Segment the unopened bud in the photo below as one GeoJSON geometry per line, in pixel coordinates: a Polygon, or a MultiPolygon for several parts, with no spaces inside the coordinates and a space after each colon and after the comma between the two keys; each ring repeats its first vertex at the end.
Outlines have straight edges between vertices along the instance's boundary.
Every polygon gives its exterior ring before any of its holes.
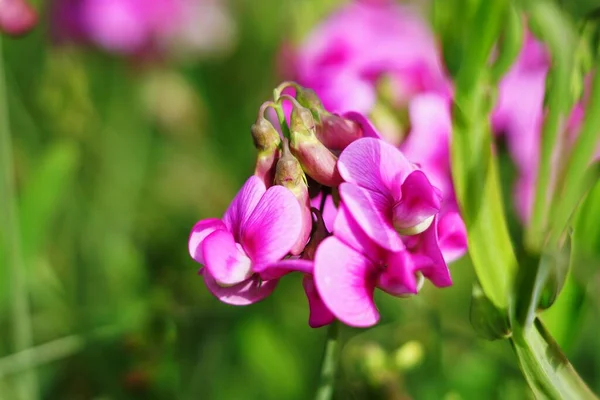
{"type": "Polygon", "coordinates": [[[27,3],[23,0],[0,0],[0,30],[9,35],[18,36],[28,33],[36,24],[38,19],[36,11],[27,3]]]}
{"type": "Polygon", "coordinates": [[[255,175],[261,179],[267,187],[272,186],[275,172],[276,162],[279,155],[279,147],[281,140],[279,133],[267,119],[261,114],[256,123],[252,125],[251,130],[252,135],[255,146],[258,150],[257,160],[255,170],[255,175]]]}
{"type": "Polygon", "coordinates": [[[316,136],[327,148],[340,151],[347,147],[349,144],[363,136],[363,131],[358,123],[335,114],[326,113],[321,116],[321,122],[316,129],[316,136]]]}
{"type": "Polygon", "coordinates": [[[285,187],[291,191],[299,202],[302,212],[302,229],[299,238],[290,251],[291,255],[298,255],[303,251],[309,238],[312,228],[312,217],[310,207],[310,200],[305,175],[299,162],[290,152],[287,139],[284,138],[282,154],[277,162],[274,183],[285,187]]]}
{"type": "Polygon", "coordinates": [[[290,120],[291,142],[291,149],[293,154],[297,157],[306,173],[319,183],[326,186],[337,186],[343,181],[337,169],[337,158],[324,144],[320,142],[315,133],[315,121],[310,111],[294,102],[290,120]]]}
{"type": "Polygon", "coordinates": [[[299,104],[309,109],[314,117],[318,122],[320,120],[320,116],[326,113],[326,111],[317,95],[313,90],[296,85],[296,98],[299,104]]]}

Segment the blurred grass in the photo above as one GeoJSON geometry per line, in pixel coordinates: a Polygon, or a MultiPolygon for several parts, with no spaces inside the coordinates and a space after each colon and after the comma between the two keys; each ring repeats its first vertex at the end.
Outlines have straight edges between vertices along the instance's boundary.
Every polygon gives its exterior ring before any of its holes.
{"type": "MultiPolygon", "coordinates": [[[[20,226],[32,319],[34,347],[27,353],[16,353],[11,340],[12,323],[7,247],[9,232],[0,229],[0,399],[17,399],[15,382],[34,367],[40,382],[40,399],[306,399],[314,393],[325,332],[307,327],[308,310],[298,276],[284,279],[272,297],[258,304],[242,308],[226,306],[212,297],[196,273],[198,266],[187,256],[187,235],[195,220],[220,215],[253,168],[254,152],[249,132],[258,108],[278,82],[274,61],[282,39],[301,37],[335,2],[266,0],[259,6],[246,0],[232,3],[240,35],[236,51],[224,58],[180,65],[140,66],[86,49],[53,48],[42,26],[24,39],[6,39],[4,48],[20,226]]],[[[422,295],[405,300],[381,296],[382,325],[366,331],[346,329],[345,336],[352,337],[343,348],[337,398],[428,399],[473,399],[485,396],[496,399],[526,398],[529,394],[508,344],[477,339],[468,320],[473,271],[468,259],[452,266],[454,287],[440,291],[426,285],[422,295]],[[396,361],[395,354],[409,341],[418,350],[409,364],[396,361]]],[[[556,318],[578,327],[569,340],[568,355],[586,380],[599,390],[600,344],[595,340],[600,284],[596,259],[592,254],[572,274],[583,298],[582,315],[563,314],[556,318]]],[[[461,21],[446,15],[440,23],[449,38],[461,36],[461,21]]]]}

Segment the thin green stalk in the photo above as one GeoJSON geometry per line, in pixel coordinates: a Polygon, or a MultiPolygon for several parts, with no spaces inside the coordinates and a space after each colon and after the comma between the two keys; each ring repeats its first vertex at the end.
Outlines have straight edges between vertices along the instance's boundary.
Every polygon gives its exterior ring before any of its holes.
{"type": "Polygon", "coordinates": [[[329,326],[325,346],[322,362],[318,388],[315,395],[315,400],[329,400],[332,398],[334,391],[335,378],[338,364],[339,364],[339,343],[338,339],[339,325],[339,321],[335,321],[329,326]]]}
{"type": "MultiPolygon", "coordinates": [[[[13,343],[15,351],[23,351],[33,346],[33,336],[28,293],[26,271],[23,260],[16,193],[15,188],[10,127],[8,111],[7,96],[2,43],[0,38],[0,170],[0,198],[2,202],[0,209],[6,239],[5,252],[10,275],[12,326],[13,343]]],[[[17,382],[17,388],[20,399],[37,399],[39,391],[37,377],[34,369],[30,369],[19,376],[17,382]]]]}

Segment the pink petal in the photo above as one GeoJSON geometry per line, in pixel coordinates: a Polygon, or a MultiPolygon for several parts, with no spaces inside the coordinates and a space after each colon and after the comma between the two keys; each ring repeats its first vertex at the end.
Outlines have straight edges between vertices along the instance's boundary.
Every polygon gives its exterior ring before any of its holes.
{"type": "Polygon", "coordinates": [[[233,233],[235,238],[239,243],[240,239],[241,227],[253,212],[259,201],[266,191],[266,188],[261,179],[255,176],[251,176],[245,183],[233,200],[224,215],[223,220],[229,231],[233,233]]]}
{"type": "Polygon", "coordinates": [[[336,237],[347,245],[365,256],[376,263],[380,261],[383,261],[387,254],[387,251],[382,248],[366,235],[350,214],[346,206],[342,202],[336,217],[333,230],[336,237]]]}
{"type": "Polygon", "coordinates": [[[314,269],[314,279],[319,293],[325,305],[339,320],[348,325],[356,327],[367,327],[376,324],[379,319],[379,314],[373,300],[374,285],[370,276],[374,267],[372,263],[361,254],[350,248],[334,237],[329,237],[322,242],[316,253],[314,269]]]}
{"type": "Polygon", "coordinates": [[[280,260],[287,254],[297,241],[302,229],[303,220],[300,205],[296,198],[290,190],[281,186],[273,186],[267,190],[248,219],[242,226],[241,232],[242,244],[247,253],[255,264],[269,264],[280,260]]]}
{"type": "Polygon", "coordinates": [[[252,265],[251,261],[235,241],[233,235],[229,232],[225,230],[217,230],[206,237],[202,244],[202,250],[205,262],[205,266],[211,275],[220,285],[225,286],[236,285],[250,277],[252,273],[252,265]]]}
{"type": "Polygon", "coordinates": [[[440,287],[452,286],[452,281],[448,267],[442,255],[439,244],[437,232],[438,222],[438,217],[435,217],[433,222],[429,228],[419,235],[420,239],[416,253],[417,256],[424,256],[429,258],[427,265],[419,267],[425,277],[429,279],[435,286],[440,287]]]}
{"type": "Polygon", "coordinates": [[[418,280],[416,276],[417,269],[415,264],[412,259],[411,255],[406,251],[390,253],[387,262],[387,267],[379,276],[377,286],[385,292],[394,296],[404,296],[418,293],[418,280]]]}
{"type": "Polygon", "coordinates": [[[260,281],[257,277],[252,277],[236,285],[228,287],[221,287],[204,267],[202,271],[206,285],[210,292],[222,302],[233,305],[248,305],[259,301],[265,298],[273,292],[279,280],[260,281]]]}
{"type": "MultiPolygon", "coordinates": [[[[326,229],[330,232],[333,232],[333,228],[335,219],[338,211],[331,195],[327,195],[325,200],[323,209],[322,213],[322,217],[324,221],[326,229]]],[[[323,194],[320,192],[317,196],[310,200],[311,207],[318,209],[320,207],[323,194]]]]}
{"type": "Polygon", "coordinates": [[[383,139],[381,135],[375,128],[369,119],[362,114],[354,111],[350,111],[343,114],[343,118],[344,117],[359,124],[362,129],[362,137],[370,137],[379,139],[383,139]]]}
{"type": "Polygon", "coordinates": [[[344,204],[347,208],[353,218],[367,236],[380,246],[392,251],[401,251],[404,247],[401,239],[393,227],[391,219],[391,204],[388,198],[377,192],[364,189],[356,185],[348,183],[342,183],[339,188],[340,194],[344,204]]]}
{"type": "Polygon", "coordinates": [[[350,144],[341,154],[338,163],[338,171],[345,181],[356,184],[364,188],[382,193],[398,201],[400,185],[408,174],[413,171],[414,167],[399,150],[384,141],[373,138],[362,138],[350,144]]]}
{"type": "Polygon", "coordinates": [[[316,328],[330,324],[335,320],[335,317],[323,302],[317,290],[313,277],[309,275],[305,275],[303,279],[303,285],[309,304],[310,313],[309,318],[309,327],[316,328]]]}
{"type": "Polygon", "coordinates": [[[254,267],[254,272],[258,273],[263,280],[278,279],[291,272],[302,272],[308,274],[312,274],[313,270],[313,261],[302,259],[286,259],[270,264],[265,264],[254,267]]]}
{"type": "Polygon", "coordinates": [[[213,218],[201,220],[196,223],[192,229],[189,239],[188,246],[190,256],[196,261],[201,264],[204,264],[204,259],[201,245],[205,238],[217,229],[226,229],[224,223],[220,219],[213,218]]]}
{"type": "Polygon", "coordinates": [[[441,214],[438,224],[438,230],[439,246],[445,261],[449,263],[458,259],[464,255],[467,249],[467,233],[465,225],[459,213],[457,212],[451,211],[441,214]]]}
{"type": "Polygon", "coordinates": [[[423,172],[417,169],[407,177],[402,185],[402,199],[393,207],[393,224],[396,230],[404,235],[417,234],[428,228],[431,223],[433,216],[439,212],[442,198],[440,191],[433,187],[423,172]]]}

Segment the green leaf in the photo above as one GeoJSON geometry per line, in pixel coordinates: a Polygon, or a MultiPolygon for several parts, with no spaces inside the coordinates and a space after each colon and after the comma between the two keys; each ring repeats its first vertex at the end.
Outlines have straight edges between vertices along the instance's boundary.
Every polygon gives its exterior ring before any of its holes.
{"type": "Polygon", "coordinates": [[[514,6],[510,6],[507,15],[506,24],[503,26],[501,39],[498,45],[499,54],[492,67],[492,80],[496,82],[510,69],[520,52],[523,43],[524,29],[520,12],[514,6]]]}
{"type": "Polygon", "coordinates": [[[493,340],[506,338],[511,334],[508,315],[497,309],[485,295],[479,285],[475,284],[473,287],[472,294],[470,312],[470,321],[474,329],[478,335],[489,340],[493,340]]]}
{"type": "Polygon", "coordinates": [[[45,238],[48,238],[52,223],[56,217],[61,205],[69,194],[68,188],[74,177],[76,171],[78,158],[78,149],[70,142],[60,142],[55,144],[46,151],[38,165],[31,175],[22,193],[20,207],[20,217],[22,237],[22,244],[24,253],[27,258],[33,257],[38,254],[45,238]]]}
{"type": "Polygon", "coordinates": [[[457,79],[456,103],[453,112],[453,132],[451,153],[453,180],[462,214],[467,226],[469,245],[469,253],[485,296],[500,310],[508,310],[510,292],[517,265],[508,230],[504,212],[498,172],[495,158],[491,151],[491,135],[489,117],[492,106],[488,77],[485,73],[488,59],[493,45],[500,32],[503,17],[507,9],[507,2],[491,2],[480,2],[469,32],[463,64],[457,79]]]}
{"type": "Polygon", "coordinates": [[[558,400],[567,399],[596,399],[596,397],[577,374],[556,343],[539,320],[536,320],[534,325],[527,329],[513,332],[511,340],[519,361],[520,366],[525,377],[536,398],[543,399],[554,399],[558,400]]]}

